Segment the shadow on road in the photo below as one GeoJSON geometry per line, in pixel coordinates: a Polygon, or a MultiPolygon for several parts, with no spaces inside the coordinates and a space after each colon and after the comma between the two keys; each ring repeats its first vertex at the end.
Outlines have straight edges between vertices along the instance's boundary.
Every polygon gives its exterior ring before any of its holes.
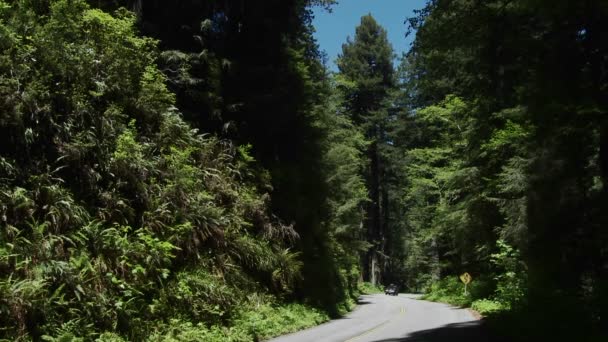
{"type": "Polygon", "coordinates": [[[433,329],[425,330],[409,334],[403,337],[373,341],[376,342],[460,342],[505,342],[494,338],[489,338],[486,329],[480,321],[473,321],[475,322],[457,323],[448,325],[433,329]]]}

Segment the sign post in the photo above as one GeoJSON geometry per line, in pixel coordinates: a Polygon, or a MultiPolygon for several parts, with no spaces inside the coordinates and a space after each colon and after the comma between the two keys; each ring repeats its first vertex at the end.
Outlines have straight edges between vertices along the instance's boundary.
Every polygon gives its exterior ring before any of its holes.
{"type": "Polygon", "coordinates": [[[464,286],[464,294],[467,295],[467,287],[469,283],[470,283],[472,279],[471,275],[467,272],[466,272],[459,276],[459,277],[462,282],[463,282],[464,286]]]}

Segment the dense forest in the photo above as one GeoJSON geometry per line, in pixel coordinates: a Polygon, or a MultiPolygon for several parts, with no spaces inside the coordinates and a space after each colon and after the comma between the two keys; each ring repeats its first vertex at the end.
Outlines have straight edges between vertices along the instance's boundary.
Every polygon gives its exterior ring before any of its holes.
{"type": "Polygon", "coordinates": [[[371,15],[362,17],[353,37],[344,42],[333,73],[313,37],[313,6],[331,10],[334,0],[200,0],[0,0],[0,340],[67,341],[256,341],[313,325],[351,310],[364,284],[399,284],[403,291],[426,293],[427,298],[475,308],[498,334],[522,341],[558,340],[599,341],[608,334],[608,25],[608,2],[600,0],[431,0],[413,17],[403,19],[415,41],[397,63],[386,32],[371,15]],[[458,276],[467,271],[474,279],[464,294],[458,276]]]}

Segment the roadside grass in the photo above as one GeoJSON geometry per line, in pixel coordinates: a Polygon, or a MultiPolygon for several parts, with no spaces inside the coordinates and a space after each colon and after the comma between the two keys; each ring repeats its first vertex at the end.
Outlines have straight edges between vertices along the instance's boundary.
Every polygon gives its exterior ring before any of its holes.
{"type": "Polygon", "coordinates": [[[358,291],[362,294],[374,294],[383,293],[384,291],[380,286],[371,284],[372,283],[366,282],[362,282],[358,284],[358,291]]]}
{"type": "Polygon", "coordinates": [[[469,284],[466,295],[464,292],[464,287],[457,277],[446,277],[432,284],[425,292],[421,299],[437,302],[441,302],[461,307],[470,307],[475,306],[474,310],[478,311],[483,315],[482,311],[491,310],[501,310],[505,308],[500,302],[488,299],[492,291],[490,283],[482,278],[469,284]]]}
{"type": "Polygon", "coordinates": [[[329,320],[329,316],[320,310],[303,304],[294,303],[286,304],[272,304],[267,303],[242,309],[228,326],[216,326],[208,327],[202,324],[194,324],[177,320],[173,320],[160,328],[148,338],[148,342],[192,342],[197,341],[220,342],[245,342],[265,340],[277,336],[294,332],[320,324],[329,320]]]}
{"type": "MultiPolygon", "coordinates": [[[[197,341],[214,342],[245,342],[260,341],[312,327],[330,320],[329,314],[321,309],[301,303],[286,303],[273,296],[252,294],[247,300],[241,303],[239,308],[229,317],[215,325],[211,325],[200,322],[192,322],[189,317],[180,317],[171,319],[167,321],[155,321],[147,336],[141,339],[136,339],[125,337],[113,332],[106,332],[96,336],[81,337],[67,325],[55,336],[43,336],[41,340],[51,342],[80,342],[92,340],[99,342],[125,342],[129,340],[138,340],[150,342],[193,342],[197,341]]],[[[353,299],[342,304],[342,310],[349,311],[356,305],[353,299]]]]}
{"type": "Polygon", "coordinates": [[[279,306],[263,305],[259,307],[246,310],[241,313],[239,318],[235,320],[235,326],[240,327],[248,332],[257,339],[266,339],[284,334],[290,333],[318,325],[329,320],[328,314],[318,309],[303,304],[295,303],[279,306]]]}
{"type": "MultiPolygon", "coordinates": [[[[156,331],[148,338],[148,342],[192,342],[197,341],[220,342],[245,342],[266,340],[278,336],[291,333],[316,326],[330,320],[330,315],[322,310],[302,303],[282,303],[269,296],[263,296],[255,298],[245,305],[229,320],[225,326],[207,326],[203,324],[194,324],[187,321],[175,320],[159,325],[156,331]]],[[[355,292],[337,306],[338,315],[342,316],[353,310],[357,304],[356,299],[361,294],[382,293],[382,288],[366,283],[359,283],[355,292]]],[[[104,339],[103,342],[117,342],[122,340],[104,339]]]]}
{"type": "MultiPolygon", "coordinates": [[[[194,323],[185,318],[181,319],[177,318],[164,322],[158,322],[145,341],[152,342],[193,342],[197,341],[216,342],[242,342],[261,341],[313,327],[330,320],[330,315],[322,310],[302,303],[283,303],[273,296],[261,295],[263,296],[252,295],[246,303],[241,303],[242,307],[222,325],[207,325],[203,323],[194,323]]],[[[359,294],[369,294],[382,292],[382,288],[366,283],[359,283],[357,291],[337,306],[339,315],[342,316],[353,310],[357,304],[356,299],[359,294]]],[[[123,342],[127,340],[115,333],[103,333],[95,341],[102,342],[123,342]]],[[[69,333],[55,337],[46,336],[45,340],[53,342],[60,341],[82,341],[69,333]]]]}
{"type": "Polygon", "coordinates": [[[479,313],[483,316],[486,316],[500,313],[509,310],[506,306],[500,302],[490,299],[479,299],[472,302],[470,306],[471,309],[479,313]]]}
{"type": "Polygon", "coordinates": [[[600,332],[590,320],[589,315],[581,305],[577,298],[570,298],[557,294],[544,294],[542,301],[537,298],[533,308],[525,302],[513,303],[502,299],[497,293],[492,291],[492,282],[479,279],[469,284],[468,293],[464,294],[462,283],[455,276],[440,280],[428,287],[426,292],[420,299],[445,303],[464,308],[470,308],[480,314],[492,337],[492,341],[503,342],[535,342],[539,341],[566,342],[604,342],[608,340],[605,332],[600,332]]]}

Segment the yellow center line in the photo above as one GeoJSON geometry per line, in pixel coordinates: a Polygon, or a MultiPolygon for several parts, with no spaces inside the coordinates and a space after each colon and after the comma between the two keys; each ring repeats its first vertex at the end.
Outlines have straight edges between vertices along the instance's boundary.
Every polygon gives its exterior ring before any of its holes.
{"type": "MultiPolygon", "coordinates": [[[[393,321],[394,317],[366,331],[361,334],[344,341],[345,342],[353,342],[376,331],[392,321],[393,321]]],[[[405,311],[405,307],[401,307],[400,310],[400,315],[404,315],[406,310],[405,311]]]]}

